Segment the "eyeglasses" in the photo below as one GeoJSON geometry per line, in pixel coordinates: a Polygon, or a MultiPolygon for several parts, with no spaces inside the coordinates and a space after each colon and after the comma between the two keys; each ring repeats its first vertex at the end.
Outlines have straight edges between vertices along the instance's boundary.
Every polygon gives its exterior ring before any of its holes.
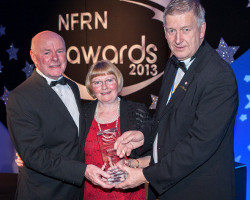
{"type": "Polygon", "coordinates": [[[93,81],[92,84],[93,87],[101,87],[105,81],[105,85],[108,86],[113,84],[116,83],[116,78],[110,78],[108,79],[107,79],[103,81],[93,81]]]}

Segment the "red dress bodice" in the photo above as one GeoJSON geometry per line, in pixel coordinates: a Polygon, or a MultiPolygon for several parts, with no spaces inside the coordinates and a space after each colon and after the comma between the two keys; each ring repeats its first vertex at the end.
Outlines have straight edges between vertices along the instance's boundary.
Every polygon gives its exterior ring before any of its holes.
{"type": "MultiPolygon", "coordinates": [[[[124,200],[144,200],[146,199],[145,195],[145,191],[143,187],[142,186],[132,189],[127,190],[115,189],[105,189],[99,186],[94,185],[90,181],[86,180],[85,182],[84,189],[84,195],[83,199],[86,200],[117,200],[115,199],[124,200]]],[[[97,138],[97,133],[99,129],[98,125],[95,119],[93,119],[89,132],[86,139],[85,146],[85,163],[87,164],[91,164],[95,165],[100,168],[104,165],[101,152],[97,138]]],[[[107,129],[114,128],[116,125],[116,121],[113,122],[108,124],[100,124],[101,130],[105,130],[107,129]]],[[[120,134],[120,117],[118,120],[118,128],[120,134]]]]}

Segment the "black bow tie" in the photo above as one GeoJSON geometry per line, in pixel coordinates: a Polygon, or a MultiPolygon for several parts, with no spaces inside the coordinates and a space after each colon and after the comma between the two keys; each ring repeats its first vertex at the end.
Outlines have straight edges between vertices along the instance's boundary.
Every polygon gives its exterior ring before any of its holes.
{"type": "Polygon", "coordinates": [[[56,84],[66,85],[67,83],[67,81],[65,77],[62,77],[62,78],[56,81],[51,81],[50,86],[52,87],[58,85],[56,84]]]}
{"type": "Polygon", "coordinates": [[[187,72],[187,69],[184,62],[180,61],[178,63],[178,67],[182,69],[181,70],[185,73],[187,72]]]}
{"type": "Polygon", "coordinates": [[[187,71],[187,70],[184,62],[180,61],[175,57],[177,56],[172,56],[172,58],[171,58],[173,63],[176,68],[181,68],[181,69],[185,74],[187,71]]]}

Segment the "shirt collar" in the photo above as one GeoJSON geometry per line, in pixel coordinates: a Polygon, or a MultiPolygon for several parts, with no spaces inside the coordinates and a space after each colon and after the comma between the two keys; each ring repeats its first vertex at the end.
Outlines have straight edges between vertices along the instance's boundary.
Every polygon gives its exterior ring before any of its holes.
{"type": "MultiPolygon", "coordinates": [[[[45,75],[37,68],[36,69],[37,73],[46,79],[46,80],[49,86],[51,82],[56,80],[50,78],[45,75]]],[[[58,80],[62,78],[64,76],[61,75],[58,80]]]]}
{"type": "Polygon", "coordinates": [[[181,62],[184,62],[187,70],[188,70],[191,64],[195,59],[196,58],[193,57],[186,59],[181,62]]]}

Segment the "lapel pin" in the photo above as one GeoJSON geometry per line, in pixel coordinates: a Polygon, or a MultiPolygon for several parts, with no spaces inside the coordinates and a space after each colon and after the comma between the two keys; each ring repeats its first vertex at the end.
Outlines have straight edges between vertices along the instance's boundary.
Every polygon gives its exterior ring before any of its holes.
{"type": "Polygon", "coordinates": [[[189,82],[185,82],[185,85],[189,84],[187,83],[189,82]]]}
{"type": "Polygon", "coordinates": [[[181,86],[179,87],[185,91],[188,90],[183,86],[181,86]]]}

